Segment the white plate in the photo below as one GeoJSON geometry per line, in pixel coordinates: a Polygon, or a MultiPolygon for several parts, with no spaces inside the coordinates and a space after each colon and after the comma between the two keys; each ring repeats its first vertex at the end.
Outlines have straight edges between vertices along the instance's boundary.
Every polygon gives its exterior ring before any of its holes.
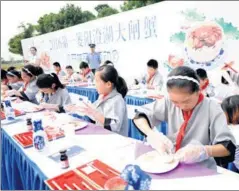
{"type": "Polygon", "coordinates": [[[140,156],[136,159],[136,164],[139,165],[142,170],[149,173],[159,174],[160,173],[165,173],[170,171],[174,169],[178,166],[179,162],[180,161],[176,161],[170,156],[161,156],[156,152],[158,151],[151,151],[149,152],[144,154],[140,156]]]}

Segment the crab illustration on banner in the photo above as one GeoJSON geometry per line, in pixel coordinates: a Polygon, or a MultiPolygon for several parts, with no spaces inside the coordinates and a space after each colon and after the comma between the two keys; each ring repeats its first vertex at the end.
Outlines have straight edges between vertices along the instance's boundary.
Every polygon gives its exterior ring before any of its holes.
{"type": "Polygon", "coordinates": [[[190,64],[194,64],[200,66],[198,67],[206,66],[215,68],[220,63],[219,61],[224,55],[224,47],[223,49],[224,41],[224,33],[222,28],[217,23],[213,22],[201,22],[196,24],[192,27],[191,28],[186,35],[186,38],[184,43],[185,47],[185,52],[187,57],[190,64]]]}

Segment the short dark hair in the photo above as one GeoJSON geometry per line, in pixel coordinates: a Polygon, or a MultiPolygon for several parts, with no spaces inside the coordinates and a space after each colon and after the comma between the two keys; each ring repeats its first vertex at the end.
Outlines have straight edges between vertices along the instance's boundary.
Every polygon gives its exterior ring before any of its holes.
{"type": "Polygon", "coordinates": [[[158,64],[157,60],[153,59],[151,59],[147,62],[147,66],[152,68],[157,69],[158,68],[158,64]]]}
{"type": "MultiPolygon", "coordinates": [[[[184,79],[171,79],[167,81],[167,88],[170,89],[175,87],[184,89],[183,88],[187,89],[189,93],[194,93],[199,91],[200,89],[199,85],[196,83],[192,81],[184,79]]],[[[177,76],[184,76],[189,77],[199,82],[199,79],[196,73],[192,68],[185,66],[180,66],[174,69],[169,73],[168,77],[177,76]]]]}
{"type": "Polygon", "coordinates": [[[81,68],[79,69],[84,69],[89,68],[89,67],[88,63],[87,63],[83,61],[84,62],[81,62],[79,67],[81,68]]]}
{"type": "Polygon", "coordinates": [[[29,49],[35,49],[33,50],[37,51],[36,47],[32,47],[29,49]]]}
{"type": "Polygon", "coordinates": [[[104,65],[113,65],[114,66],[113,62],[109,60],[106,60],[104,63],[104,65]]]}
{"type": "Polygon", "coordinates": [[[52,88],[52,86],[55,82],[56,85],[55,90],[59,89],[57,88],[61,88],[63,89],[64,87],[62,83],[60,81],[58,77],[55,73],[50,73],[52,74],[42,74],[38,76],[36,84],[38,87],[39,88],[52,88]]]}
{"type": "Polygon", "coordinates": [[[222,108],[227,118],[228,125],[229,124],[239,124],[239,95],[234,95],[229,97],[228,97],[225,99],[223,101],[221,105],[222,108]]]}
{"type": "Polygon", "coordinates": [[[70,65],[68,65],[67,64],[66,69],[72,69],[74,68],[70,65]]]}
{"type": "Polygon", "coordinates": [[[16,67],[12,66],[8,67],[7,71],[16,70],[16,67]]]}
{"type": "Polygon", "coordinates": [[[97,46],[94,44],[89,44],[90,48],[95,48],[97,46]]]}
{"type": "Polygon", "coordinates": [[[204,80],[208,78],[206,70],[205,70],[201,68],[200,68],[196,70],[196,72],[198,76],[201,80],[204,80]]]}
{"type": "Polygon", "coordinates": [[[54,61],[53,66],[60,67],[61,69],[61,66],[59,62],[55,62],[54,61]]]}

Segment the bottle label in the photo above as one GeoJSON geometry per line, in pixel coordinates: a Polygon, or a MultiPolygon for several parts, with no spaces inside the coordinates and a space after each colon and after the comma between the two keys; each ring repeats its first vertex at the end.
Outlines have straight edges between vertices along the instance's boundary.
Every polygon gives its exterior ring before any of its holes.
{"type": "Polygon", "coordinates": [[[14,120],[15,118],[11,116],[7,116],[7,120],[10,121],[14,120]]]}
{"type": "Polygon", "coordinates": [[[65,161],[61,161],[61,168],[68,168],[69,166],[69,161],[67,160],[63,160],[65,161]]]}
{"type": "Polygon", "coordinates": [[[45,145],[45,141],[43,136],[37,135],[39,136],[35,136],[34,139],[34,147],[38,150],[40,151],[44,149],[45,145]]]}

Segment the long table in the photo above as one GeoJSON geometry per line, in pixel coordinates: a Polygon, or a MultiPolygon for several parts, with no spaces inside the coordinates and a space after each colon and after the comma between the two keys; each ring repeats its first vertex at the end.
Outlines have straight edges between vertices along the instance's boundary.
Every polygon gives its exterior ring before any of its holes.
{"type": "MultiPolygon", "coordinates": [[[[26,130],[25,123],[25,116],[21,116],[19,121],[16,123],[2,126],[1,133],[2,160],[1,173],[2,181],[1,188],[4,190],[45,190],[49,189],[44,182],[45,179],[54,177],[95,159],[98,159],[108,164],[117,170],[122,171],[126,165],[135,163],[136,153],[144,150],[143,148],[148,146],[142,145],[142,142],[116,134],[102,128],[89,123],[87,128],[77,131],[75,135],[67,133],[65,137],[49,143],[48,151],[44,153],[38,152],[31,148],[24,149],[11,137],[15,134],[27,131],[26,130]],[[59,167],[59,165],[47,157],[51,153],[57,152],[61,149],[74,145],[78,145],[84,148],[86,151],[70,159],[70,168],[64,170],[59,167]]],[[[183,189],[206,189],[238,189],[238,185],[239,175],[220,168],[218,169],[219,175],[215,172],[211,172],[204,168],[197,165],[193,165],[189,166],[179,165],[179,167],[170,173],[163,174],[160,176],[153,176],[153,179],[151,189],[168,189],[172,188],[183,189]],[[210,184],[212,181],[218,184],[210,184]]],[[[69,121],[74,119],[72,117],[66,114],[59,114],[59,120],[69,121]]]]}

